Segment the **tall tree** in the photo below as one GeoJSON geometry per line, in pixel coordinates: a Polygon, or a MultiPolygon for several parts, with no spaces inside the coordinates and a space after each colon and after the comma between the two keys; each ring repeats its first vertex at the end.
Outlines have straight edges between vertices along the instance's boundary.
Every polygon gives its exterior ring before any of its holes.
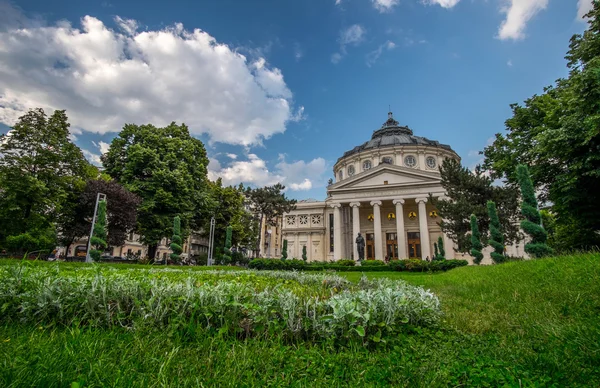
{"type": "Polygon", "coordinates": [[[93,228],[91,239],[91,245],[94,249],[90,249],[89,253],[92,259],[96,261],[100,259],[102,253],[107,247],[107,237],[108,235],[106,225],[107,225],[106,200],[102,200],[98,202],[98,207],[96,217],[96,221],[93,228]]]}
{"type": "Polygon", "coordinates": [[[76,203],[75,199],[85,185],[85,180],[97,174],[97,170],[86,161],[80,149],[70,141],[68,119],[64,110],[56,110],[49,118],[42,108],[31,110],[21,117],[7,135],[0,136],[0,246],[4,243],[8,236],[16,237],[22,234],[33,236],[48,236],[54,233],[54,223],[61,215],[72,210],[76,203]]]}
{"type": "Polygon", "coordinates": [[[503,177],[513,186],[518,186],[517,165],[524,164],[529,166],[534,187],[539,194],[540,201],[551,203],[557,226],[562,224],[567,226],[575,221],[578,226],[574,231],[578,236],[581,246],[588,246],[599,240],[595,232],[600,230],[600,175],[600,87],[600,3],[594,0],[592,10],[587,14],[588,28],[583,34],[572,36],[566,57],[569,76],[544,89],[543,94],[526,99],[523,105],[512,104],[513,116],[506,121],[507,134],[497,134],[494,143],[483,150],[485,167],[491,170],[494,177],[503,177]]]}
{"type": "Polygon", "coordinates": [[[489,227],[490,231],[490,235],[489,244],[495,249],[491,254],[492,260],[496,263],[501,263],[505,261],[504,250],[504,237],[501,231],[501,227],[498,216],[495,203],[492,201],[487,201],[488,214],[490,219],[490,223],[489,227]]]}
{"type": "Polygon", "coordinates": [[[109,246],[120,246],[124,244],[128,234],[136,229],[137,209],[141,201],[138,196],[128,191],[121,185],[111,180],[96,179],[87,181],[85,188],[77,199],[77,204],[71,212],[65,214],[58,219],[58,225],[61,243],[68,248],[74,241],[89,234],[95,204],[98,192],[107,196],[107,216],[108,222],[107,226],[108,236],[107,242],[109,246]]]}
{"type": "Polygon", "coordinates": [[[446,257],[445,252],[444,244],[443,239],[440,235],[438,238],[437,246],[438,248],[438,255],[436,255],[436,258],[439,260],[445,260],[446,257]]]}
{"type": "Polygon", "coordinates": [[[510,186],[497,186],[484,172],[478,165],[474,171],[461,166],[459,162],[448,158],[441,164],[440,171],[442,179],[441,183],[450,199],[439,199],[431,196],[431,201],[437,208],[442,221],[440,223],[441,228],[457,245],[460,252],[469,252],[472,246],[468,233],[471,229],[469,215],[474,214],[478,221],[478,226],[481,234],[486,236],[489,229],[489,219],[486,202],[490,200],[495,201],[500,216],[502,228],[506,233],[506,242],[513,242],[519,237],[518,222],[518,189],[510,186]]]}
{"type": "Polygon", "coordinates": [[[530,236],[531,240],[525,246],[525,251],[533,257],[540,257],[548,255],[552,253],[552,249],[546,244],[547,238],[547,234],[545,230],[541,225],[541,216],[538,209],[538,205],[533,186],[528,170],[527,166],[520,164],[517,168],[517,176],[521,185],[522,201],[521,210],[525,220],[521,221],[521,228],[530,236]]]}
{"type": "MultiPolygon", "coordinates": [[[[260,188],[246,188],[246,195],[250,206],[255,213],[259,215],[259,234],[262,229],[264,224],[275,226],[278,218],[284,214],[295,209],[297,201],[286,197],[284,193],[285,188],[282,184],[278,183],[272,186],[267,186],[260,188]]],[[[260,236],[257,236],[256,254],[258,257],[260,250],[260,236]]]]}
{"type": "Polygon", "coordinates": [[[131,192],[143,199],[138,209],[137,230],[140,234],[143,242],[149,245],[149,256],[153,258],[160,239],[170,236],[173,217],[181,216],[182,229],[189,230],[196,214],[203,213],[206,199],[208,159],[202,142],[190,136],[187,126],[172,123],[165,127],[156,127],[152,125],[143,125],[127,124],[111,144],[109,150],[102,158],[106,173],[131,192]]]}
{"type": "Polygon", "coordinates": [[[288,241],[289,240],[285,239],[283,241],[282,251],[282,255],[281,259],[284,260],[286,260],[288,256],[288,251],[287,253],[288,245],[288,241]]]}
{"type": "Polygon", "coordinates": [[[480,264],[483,258],[482,250],[483,246],[481,242],[481,235],[479,230],[476,216],[472,213],[470,217],[471,235],[471,245],[472,247],[470,251],[471,256],[473,256],[473,260],[475,264],[480,264]]]}
{"type": "Polygon", "coordinates": [[[232,257],[231,246],[232,248],[232,234],[233,228],[229,225],[226,229],[226,236],[223,254],[222,257],[222,264],[227,264],[231,263],[232,257]]]}

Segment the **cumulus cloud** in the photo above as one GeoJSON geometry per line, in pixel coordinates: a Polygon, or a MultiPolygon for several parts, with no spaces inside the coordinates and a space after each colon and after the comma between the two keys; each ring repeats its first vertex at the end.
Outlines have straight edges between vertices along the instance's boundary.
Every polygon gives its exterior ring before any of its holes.
{"type": "Polygon", "coordinates": [[[453,7],[458,4],[461,0],[423,0],[421,1],[425,4],[434,5],[439,5],[444,8],[448,9],[453,7]]]}
{"type": "Polygon", "coordinates": [[[358,24],[353,25],[340,31],[338,42],[340,43],[340,48],[339,52],[332,54],[331,58],[331,62],[335,64],[339,63],[346,54],[348,45],[358,45],[363,42],[366,34],[365,28],[358,24]]]}
{"type": "Polygon", "coordinates": [[[381,13],[390,12],[394,6],[396,6],[399,2],[399,0],[371,0],[374,7],[381,13]]]}
{"type": "Polygon", "coordinates": [[[593,8],[593,0],[578,0],[578,5],[577,3],[578,8],[577,17],[580,20],[584,20],[584,16],[593,8]]]}
{"type": "Polygon", "coordinates": [[[261,186],[272,185],[278,183],[282,183],[290,190],[295,191],[310,190],[313,186],[313,182],[317,182],[315,187],[323,187],[325,184],[325,174],[328,169],[326,161],[322,158],[316,158],[309,162],[302,161],[296,161],[292,163],[286,162],[285,156],[280,155],[278,163],[275,165],[273,171],[269,169],[266,162],[255,154],[247,154],[247,160],[234,160],[225,167],[218,160],[211,158],[208,168],[209,170],[209,179],[214,180],[220,177],[225,185],[236,185],[243,182],[246,185],[261,186]]]}
{"type": "Polygon", "coordinates": [[[110,144],[106,143],[107,142],[100,141],[97,143],[93,141],[92,140],[93,145],[97,147],[100,150],[101,154],[105,154],[109,150],[110,144]]]}
{"type": "Polygon", "coordinates": [[[388,41],[378,47],[379,48],[367,54],[366,61],[368,67],[371,67],[379,58],[385,49],[387,51],[392,50],[396,47],[395,43],[391,41],[388,41]]]}
{"type": "Polygon", "coordinates": [[[203,133],[209,134],[210,141],[244,145],[261,144],[262,140],[285,131],[287,121],[302,119],[302,108],[294,109],[291,93],[280,70],[268,65],[263,57],[251,62],[244,56],[200,29],[188,31],[180,24],[154,31],[137,32],[137,22],[130,19],[115,19],[122,32],[111,30],[95,17],[84,16],[79,29],[64,21],[50,26],[19,20],[16,26],[0,30],[0,121],[10,126],[27,110],[34,107],[49,109],[66,109],[74,129],[103,133],[119,131],[125,123],[152,123],[156,125],[166,125],[172,121],[185,122],[194,136],[203,133]]]}
{"type": "Polygon", "coordinates": [[[229,158],[234,160],[237,159],[238,156],[235,154],[231,153],[227,153],[226,156],[229,157],[229,158]]]}
{"type": "Polygon", "coordinates": [[[528,21],[540,11],[545,9],[548,4],[548,0],[506,0],[506,4],[501,10],[506,16],[499,29],[498,36],[501,40],[511,39],[516,40],[522,39],[526,36],[524,32],[528,21]]]}
{"type": "Polygon", "coordinates": [[[101,156],[97,154],[85,149],[81,149],[83,154],[89,162],[97,166],[101,166],[102,164],[100,157],[101,156]]]}

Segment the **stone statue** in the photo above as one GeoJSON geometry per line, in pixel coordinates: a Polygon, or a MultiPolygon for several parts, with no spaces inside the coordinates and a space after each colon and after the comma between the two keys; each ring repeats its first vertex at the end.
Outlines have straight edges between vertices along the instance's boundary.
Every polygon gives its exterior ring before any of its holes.
{"type": "Polygon", "coordinates": [[[364,260],[364,256],[365,242],[364,238],[361,235],[361,233],[358,233],[358,235],[355,241],[356,242],[359,259],[359,261],[360,261],[364,260]]]}

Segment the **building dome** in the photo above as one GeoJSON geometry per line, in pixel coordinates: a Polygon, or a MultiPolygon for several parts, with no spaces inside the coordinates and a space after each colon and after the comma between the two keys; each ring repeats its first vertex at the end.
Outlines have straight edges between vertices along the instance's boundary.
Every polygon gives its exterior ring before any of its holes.
{"type": "Polygon", "coordinates": [[[380,129],[374,131],[370,140],[346,152],[338,160],[338,161],[354,154],[386,147],[413,145],[420,146],[428,146],[441,148],[447,150],[452,151],[450,146],[422,137],[413,135],[413,131],[407,126],[400,126],[398,122],[393,117],[392,112],[388,112],[388,120],[384,123],[380,129]]]}

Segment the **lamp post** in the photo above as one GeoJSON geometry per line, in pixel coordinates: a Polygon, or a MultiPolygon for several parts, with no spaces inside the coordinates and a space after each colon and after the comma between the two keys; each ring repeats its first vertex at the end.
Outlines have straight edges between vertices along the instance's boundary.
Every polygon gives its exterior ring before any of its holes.
{"type": "Polygon", "coordinates": [[[93,233],[96,220],[97,212],[98,207],[100,200],[106,201],[106,195],[102,193],[98,193],[95,205],[93,218],[92,221],[90,233],[88,240],[88,242],[85,262],[89,263],[93,262],[92,261],[90,254],[91,244],[91,240],[93,236],[93,233]]]}
{"type": "Polygon", "coordinates": [[[213,264],[213,257],[214,239],[215,219],[214,217],[211,217],[209,235],[209,244],[208,251],[207,266],[209,266],[213,264]]]}

